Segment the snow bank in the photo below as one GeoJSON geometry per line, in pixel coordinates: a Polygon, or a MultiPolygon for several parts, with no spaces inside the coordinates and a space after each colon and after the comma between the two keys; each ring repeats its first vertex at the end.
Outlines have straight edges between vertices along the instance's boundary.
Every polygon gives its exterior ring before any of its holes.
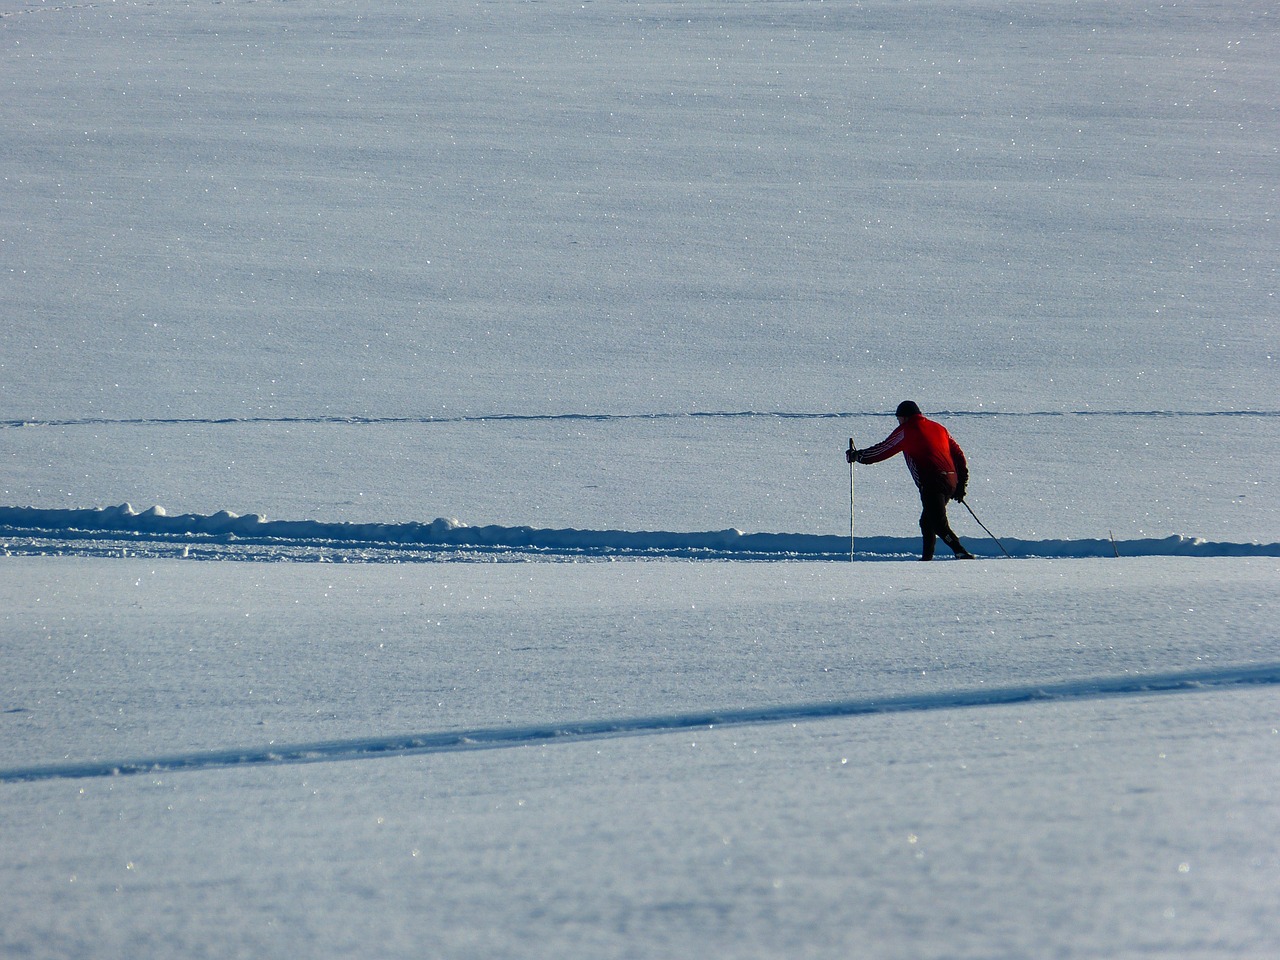
{"type": "MultiPolygon", "coordinates": [[[[704,532],[547,529],[524,526],[470,526],[453,519],[385,524],[270,520],[258,514],[239,515],[225,510],[210,515],[188,514],[170,516],[159,505],[140,512],[127,505],[82,509],[47,509],[0,506],[0,535],[17,538],[69,540],[109,538],[183,543],[230,542],[327,547],[337,550],[370,547],[422,548],[443,551],[479,550],[493,552],[509,551],[556,556],[640,556],[690,558],[846,560],[850,554],[848,537],[789,533],[749,533],[734,529],[704,532]]],[[[1171,537],[1114,541],[1105,539],[1049,540],[1001,539],[1011,557],[1072,558],[1161,556],[1230,557],[1253,556],[1280,557],[1280,543],[1215,542],[1177,535],[1171,537]]],[[[855,541],[857,559],[900,559],[918,554],[918,538],[870,537],[855,541]]],[[[977,556],[997,557],[1002,554],[995,541],[972,539],[966,543],[977,556]]]]}

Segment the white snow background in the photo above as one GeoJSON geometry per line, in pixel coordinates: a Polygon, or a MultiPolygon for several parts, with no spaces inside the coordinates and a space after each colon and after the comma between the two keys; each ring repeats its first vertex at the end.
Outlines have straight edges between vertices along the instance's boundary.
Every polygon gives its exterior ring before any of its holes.
{"type": "Polygon", "coordinates": [[[459,2],[0,2],[0,937],[2,957],[1273,957],[1280,953],[1280,713],[1277,309],[1278,22],[1272,5],[1252,2],[459,2]],[[917,500],[900,460],[855,473],[859,563],[840,562],[850,523],[846,443],[881,440],[907,396],[948,425],[971,457],[971,505],[1017,558],[1010,561],[959,506],[951,518],[979,562],[915,564],[917,500]]]}

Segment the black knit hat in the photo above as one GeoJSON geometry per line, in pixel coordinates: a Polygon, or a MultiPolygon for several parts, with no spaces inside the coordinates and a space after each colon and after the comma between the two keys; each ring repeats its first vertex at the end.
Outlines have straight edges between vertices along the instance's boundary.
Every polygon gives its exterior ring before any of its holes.
{"type": "Polygon", "coordinates": [[[896,417],[905,417],[917,415],[921,415],[922,412],[916,402],[911,400],[904,400],[897,406],[896,413],[896,417]]]}

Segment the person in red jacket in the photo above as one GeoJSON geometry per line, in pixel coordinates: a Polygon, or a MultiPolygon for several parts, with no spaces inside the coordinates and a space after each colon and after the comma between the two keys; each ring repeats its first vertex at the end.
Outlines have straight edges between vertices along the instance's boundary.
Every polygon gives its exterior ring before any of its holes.
{"type": "Polygon", "coordinates": [[[920,523],[923,539],[923,560],[933,560],[936,539],[940,537],[953,551],[957,559],[974,559],[949,526],[946,509],[948,500],[964,501],[968,477],[967,461],[962,450],[942,425],[926,418],[914,401],[907,400],[898,405],[896,412],[899,425],[884,441],[861,450],[851,449],[846,452],[847,462],[873,464],[902,453],[919,491],[922,504],[920,523]]]}

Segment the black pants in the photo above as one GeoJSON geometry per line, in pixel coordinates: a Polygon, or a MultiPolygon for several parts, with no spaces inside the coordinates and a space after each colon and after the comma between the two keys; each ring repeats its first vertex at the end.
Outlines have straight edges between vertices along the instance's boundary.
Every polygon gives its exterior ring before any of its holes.
{"type": "Polygon", "coordinates": [[[967,554],[966,550],[950,527],[947,515],[947,503],[955,493],[956,483],[954,475],[943,474],[934,477],[920,478],[919,489],[922,505],[920,523],[923,539],[922,560],[933,560],[936,541],[939,537],[957,555],[967,554]]]}

